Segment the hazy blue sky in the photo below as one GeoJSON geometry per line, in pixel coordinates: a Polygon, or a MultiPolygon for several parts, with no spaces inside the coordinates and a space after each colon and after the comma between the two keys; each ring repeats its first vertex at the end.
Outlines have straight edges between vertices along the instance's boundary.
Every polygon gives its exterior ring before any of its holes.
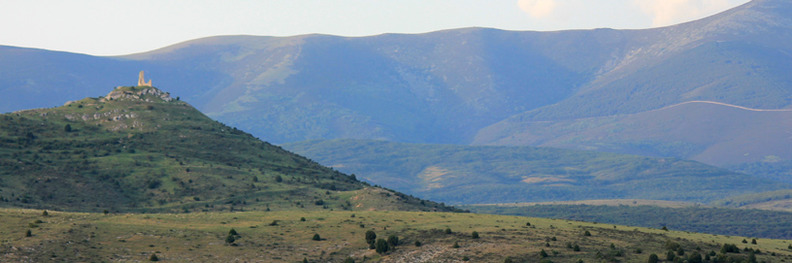
{"type": "Polygon", "coordinates": [[[350,36],[362,36],[386,33],[420,33],[446,29],[477,26],[514,30],[535,30],[544,31],[570,29],[610,28],[625,29],[645,28],[670,25],[702,18],[748,2],[748,0],[429,0],[233,0],[218,1],[198,0],[183,1],[161,0],[58,0],[48,1],[26,0],[3,0],[0,4],[0,45],[22,46],[100,55],[116,55],[147,51],[184,41],[207,36],[243,34],[252,35],[287,36],[316,33],[350,36]]]}

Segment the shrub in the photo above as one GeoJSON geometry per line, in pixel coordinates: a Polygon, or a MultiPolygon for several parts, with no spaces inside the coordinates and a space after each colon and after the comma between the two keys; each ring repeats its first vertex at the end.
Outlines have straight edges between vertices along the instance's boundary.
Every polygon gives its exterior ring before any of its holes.
{"type": "Polygon", "coordinates": [[[365,239],[367,244],[369,244],[371,249],[373,249],[375,244],[377,235],[376,234],[373,230],[368,230],[365,234],[365,239]]]}
{"type": "Polygon", "coordinates": [[[32,237],[32,233],[30,229],[28,229],[25,235],[25,237],[32,237]]]}
{"type": "Polygon", "coordinates": [[[149,259],[149,261],[159,261],[159,259],[156,254],[152,254],[149,259]]]}
{"type": "Polygon", "coordinates": [[[227,244],[233,244],[231,243],[235,242],[236,238],[232,235],[229,234],[226,238],[225,241],[227,244]]]}
{"type": "Polygon", "coordinates": [[[459,248],[460,247],[458,243],[458,242],[455,241],[455,242],[452,247],[453,248],[459,248]]]}
{"type": "Polygon", "coordinates": [[[414,244],[417,248],[418,247],[422,246],[422,243],[421,242],[416,240],[414,244]]]}
{"type": "Polygon", "coordinates": [[[479,235],[477,231],[473,231],[471,235],[472,239],[478,239],[479,237],[479,235]]]}
{"type": "Polygon", "coordinates": [[[397,246],[399,241],[398,237],[394,235],[390,235],[387,240],[388,244],[392,247],[396,247],[397,246]]]}
{"type": "Polygon", "coordinates": [[[650,263],[658,263],[659,261],[659,257],[655,254],[651,254],[649,257],[647,262],[650,263]]]}
{"type": "Polygon", "coordinates": [[[584,236],[591,236],[591,234],[587,229],[584,233],[584,236]]]}
{"type": "Polygon", "coordinates": [[[45,210],[42,212],[42,216],[49,216],[49,214],[47,210],[45,210]]]}
{"type": "Polygon", "coordinates": [[[549,256],[543,248],[539,253],[539,255],[541,258],[545,258],[549,256]]]}
{"type": "Polygon", "coordinates": [[[321,239],[320,235],[317,233],[318,234],[314,234],[314,237],[313,235],[312,240],[316,241],[320,241],[321,239]]]}
{"type": "Polygon", "coordinates": [[[453,233],[451,229],[450,228],[446,228],[444,232],[446,234],[451,234],[453,233]]]}
{"type": "Polygon", "coordinates": [[[386,253],[390,249],[388,244],[386,240],[380,238],[376,240],[375,247],[377,253],[382,254],[386,253]]]}
{"type": "Polygon", "coordinates": [[[232,228],[229,232],[228,235],[235,236],[239,235],[236,230],[232,228]]]}

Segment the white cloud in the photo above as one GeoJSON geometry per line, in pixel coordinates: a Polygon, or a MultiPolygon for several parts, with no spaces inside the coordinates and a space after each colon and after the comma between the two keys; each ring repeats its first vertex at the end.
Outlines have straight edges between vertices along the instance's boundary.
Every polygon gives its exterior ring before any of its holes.
{"type": "Polygon", "coordinates": [[[519,0],[518,5],[521,9],[533,17],[538,18],[542,18],[546,17],[551,14],[555,10],[556,6],[555,0],[519,0]]]}
{"type": "Polygon", "coordinates": [[[725,9],[733,5],[729,0],[634,0],[634,3],[640,7],[646,14],[652,16],[652,26],[658,27],[671,25],[688,21],[712,14],[725,9]]]}

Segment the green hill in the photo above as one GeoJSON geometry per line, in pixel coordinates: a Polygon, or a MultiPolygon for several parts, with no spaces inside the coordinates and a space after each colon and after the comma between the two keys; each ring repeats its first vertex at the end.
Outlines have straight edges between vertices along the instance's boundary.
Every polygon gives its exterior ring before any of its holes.
{"type": "Polygon", "coordinates": [[[391,191],[371,187],[351,176],[333,170],[255,138],[249,134],[210,119],[186,103],[153,87],[118,87],[106,96],[70,102],[61,107],[21,111],[0,115],[0,187],[0,206],[38,208],[74,211],[107,211],[164,212],[306,209],[364,210],[371,209],[404,210],[449,210],[449,208],[391,191]]]}
{"type": "Polygon", "coordinates": [[[327,141],[311,141],[283,145],[288,149],[345,172],[354,174],[370,182],[433,200],[456,204],[530,202],[603,199],[646,199],[705,203],[746,193],[752,193],[791,188],[788,184],[758,178],[695,162],[670,158],[653,158],[630,155],[584,151],[529,147],[410,144],[379,141],[355,140],[331,140],[327,141]]]}

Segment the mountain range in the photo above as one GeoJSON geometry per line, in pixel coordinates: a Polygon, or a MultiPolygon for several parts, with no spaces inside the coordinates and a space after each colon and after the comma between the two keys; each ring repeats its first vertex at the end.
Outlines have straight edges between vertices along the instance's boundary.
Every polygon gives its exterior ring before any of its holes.
{"type": "Polygon", "coordinates": [[[115,57],[102,57],[14,47],[0,47],[0,112],[59,105],[64,97],[75,100],[95,94],[133,72],[145,68],[156,84],[167,86],[209,116],[276,144],[315,139],[377,139],[414,143],[549,146],[690,159],[725,167],[791,161],[789,109],[792,105],[792,46],[786,44],[792,42],[792,3],[781,0],[756,0],[705,19],[667,27],[638,30],[595,29],[548,32],[521,32],[482,28],[455,29],[422,34],[388,34],[366,37],[308,35],[289,37],[221,36],[193,40],[149,52],[115,57]]]}

